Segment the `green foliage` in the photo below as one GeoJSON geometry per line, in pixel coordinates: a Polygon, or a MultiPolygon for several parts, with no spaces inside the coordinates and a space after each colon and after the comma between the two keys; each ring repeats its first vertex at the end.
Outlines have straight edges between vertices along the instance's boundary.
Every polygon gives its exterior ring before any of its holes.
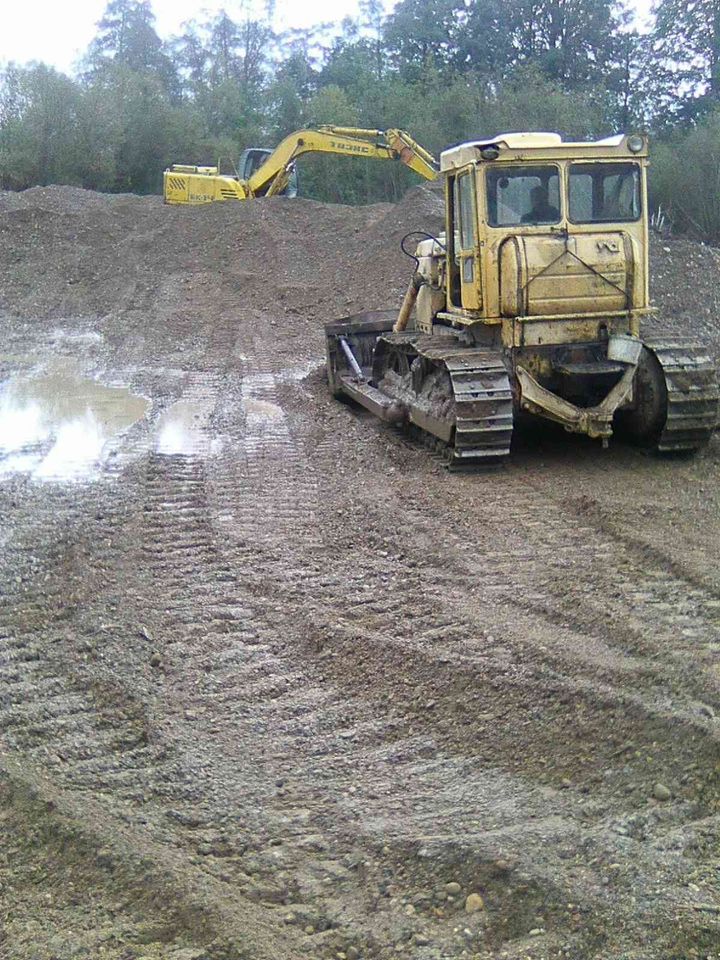
{"type": "Polygon", "coordinates": [[[720,102],[720,4],[715,0],[658,0],[656,7],[655,49],[656,57],[655,68],[665,107],[674,112],[682,119],[693,119],[715,108],[720,102]]]}
{"type": "Polygon", "coordinates": [[[175,65],[163,49],[163,45],[154,28],[154,15],[148,0],[110,0],[98,25],[98,32],[91,44],[86,59],[89,75],[96,77],[111,67],[123,67],[135,74],[154,76],[168,96],[178,92],[178,80],[175,65]]]}
{"type": "Polygon", "coordinates": [[[654,150],[651,184],[651,203],[654,208],[662,207],[675,228],[720,245],[720,108],[709,115],[705,122],[688,134],[664,144],[657,145],[654,150]]]}
{"type": "Polygon", "coordinates": [[[57,182],[78,183],[82,181],[82,158],[78,148],[77,138],[80,121],[81,90],[76,83],[51,68],[38,64],[25,69],[11,66],[6,71],[0,91],[0,185],[5,189],[20,189],[36,184],[48,184],[57,182]]]}

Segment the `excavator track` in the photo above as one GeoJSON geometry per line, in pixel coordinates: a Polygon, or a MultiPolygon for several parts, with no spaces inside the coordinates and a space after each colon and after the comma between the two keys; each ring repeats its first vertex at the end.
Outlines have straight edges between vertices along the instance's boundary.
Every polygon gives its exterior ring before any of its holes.
{"type": "Polygon", "coordinates": [[[657,451],[669,453],[698,450],[707,444],[718,421],[719,392],[715,364],[706,347],[693,340],[681,338],[651,340],[646,343],[659,362],[664,376],[667,393],[667,414],[664,426],[657,441],[657,451]]]}
{"type": "Polygon", "coordinates": [[[377,357],[375,368],[379,387],[407,407],[409,421],[421,430],[445,443],[449,467],[458,468],[497,465],[509,456],[513,425],[513,403],[509,377],[499,350],[463,346],[455,337],[391,334],[379,338],[376,349],[377,357]],[[404,356],[407,373],[403,376],[401,363],[393,362],[404,356]],[[395,368],[395,378],[386,376],[387,368],[395,368]]]}

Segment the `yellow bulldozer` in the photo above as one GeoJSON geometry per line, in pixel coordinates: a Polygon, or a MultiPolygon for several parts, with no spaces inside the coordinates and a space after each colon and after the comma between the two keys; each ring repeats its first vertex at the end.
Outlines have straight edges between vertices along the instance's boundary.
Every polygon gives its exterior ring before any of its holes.
{"type": "Polygon", "coordinates": [[[445,191],[445,231],[421,241],[414,252],[415,269],[400,310],[347,317],[326,325],[328,380],[334,396],[352,399],[390,423],[408,425],[445,452],[451,466],[497,464],[509,455],[514,423],[520,413],[534,414],[607,444],[615,429],[660,452],[692,452],[707,444],[718,418],[718,387],[715,367],[706,346],[685,338],[641,339],[641,321],[653,311],[649,303],[647,167],[648,145],[644,135],[620,135],[595,142],[565,142],[554,133],[516,133],[460,144],[441,153],[440,169],[445,191]]]}
{"type": "Polygon", "coordinates": [[[164,171],[163,192],[165,202],[173,204],[198,204],[278,195],[295,196],[297,192],[296,158],[307,153],[332,154],[402,162],[425,179],[432,180],[439,175],[434,157],[403,130],[391,129],[385,131],[331,126],[321,126],[314,129],[299,130],[286,137],[275,149],[251,148],[241,154],[236,177],[220,174],[218,166],[198,166],[175,164],[164,171]]]}

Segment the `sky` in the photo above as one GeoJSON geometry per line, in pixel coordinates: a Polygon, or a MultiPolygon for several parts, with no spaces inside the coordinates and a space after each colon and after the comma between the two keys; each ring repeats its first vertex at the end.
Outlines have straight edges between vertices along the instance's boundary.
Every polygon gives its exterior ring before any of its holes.
{"type": "MultiPolygon", "coordinates": [[[[74,0],[70,3],[60,3],[56,0],[24,0],[20,3],[6,1],[2,3],[2,29],[0,33],[0,64],[12,60],[20,64],[36,59],[64,71],[71,71],[76,60],[86,49],[95,33],[95,27],[106,5],[106,0],[74,0]]],[[[316,23],[341,20],[344,16],[357,14],[357,0],[276,0],[275,28],[280,29],[294,27],[306,27],[316,23]]],[[[211,0],[198,4],[196,0],[152,0],[158,34],[164,38],[179,32],[182,23],[190,19],[202,19],[205,11],[211,14],[223,7],[231,17],[240,18],[241,4],[235,0],[211,0]]],[[[629,0],[641,17],[648,12],[652,0],[629,0]]],[[[393,7],[393,0],[385,0],[387,8],[393,7]]]]}

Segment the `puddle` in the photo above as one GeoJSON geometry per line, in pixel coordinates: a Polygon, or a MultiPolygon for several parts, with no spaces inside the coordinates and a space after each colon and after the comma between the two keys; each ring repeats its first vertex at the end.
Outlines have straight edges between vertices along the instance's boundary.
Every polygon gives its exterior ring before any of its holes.
{"type": "Polygon", "coordinates": [[[104,461],[109,451],[110,441],[144,416],[149,406],[149,401],[123,388],[107,387],[95,381],[83,378],[67,369],[36,378],[16,377],[0,385],[0,474],[23,472],[44,479],[77,479],[89,477],[104,461]]]}
{"type": "Polygon", "coordinates": [[[158,453],[166,455],[190,455],[202,452],[207,445],[207,433],[205,428],[212,405],[210,401],[181,400],[171,405],[158,420],[156,448],[158,453]]]}
{"type": "Polygon", "coordinates": [[[103,342],[103,335],[96,331],[78,332],[67,331],[61,328],[54,328],[50,336],[53,341],[67,341],[73,343],[77,342],[82,343],[94,343],[99,344],[103,342]]]}
{"type": "Polygon", "coordinates": [[[284,418],[284,412],[280,406],[271,402],[251,397],[248,397],[242,400],[242,405],[248,420],[277,420],[284,418]]]}
{"type": "Polygon", "coordinates": [[[278,379],[285,382],[298,382],[303,380],[319,369],[325,366],[326,360],[315,358],[307,361],[301,365],[283,369],[279,375],[278,379]]]}

